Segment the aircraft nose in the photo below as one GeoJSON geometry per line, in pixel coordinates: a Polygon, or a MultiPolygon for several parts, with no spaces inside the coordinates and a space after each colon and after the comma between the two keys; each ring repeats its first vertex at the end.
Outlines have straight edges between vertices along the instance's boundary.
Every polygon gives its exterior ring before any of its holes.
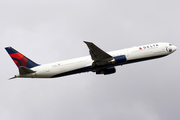
{"type": "Polygon", "coordinates": [[[168,51],[170,53],[175,52],[177,49],[177,47],[173,45],[169,46],[171,47],[166,47],[166,51],[168,51]]]}
{"type": "Polygon", "coordinates": [[[174,53],[177,49],[177,47],[176,46],[172,46],[172,50],[174,53]]]}

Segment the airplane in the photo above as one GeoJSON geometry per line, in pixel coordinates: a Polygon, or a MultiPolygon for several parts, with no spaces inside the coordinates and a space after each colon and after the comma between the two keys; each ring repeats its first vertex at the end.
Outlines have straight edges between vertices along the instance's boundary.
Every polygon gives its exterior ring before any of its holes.
{"type": "Polygon", "coordinates": [[[106,52],[101,49],[93,43],[91,42],[84,41],[87,46],[89,49],[90,56],[87,56],[73,59],[62,61],[41,65],[36,63],[25,56],[11,47],[7,47],[5,48],[8,53],[15,63],[19,70],[19,74],[18,74],[11,78],[9,79],[20,78],[53,78],[65,76],[74,74],[78,73],[89,72],[89,71],[94,72],[97,74],[102,74],[107,75],[112,74],[116,72],[115,66],[122,65],[130,64],[131,63],[144,61],[163,57],[168,55],[176,51],[177,47],[169,43],[162,42],[160,43],[156,43],[134,47],[126,49],[118,50],[110,52],[106,52]]]}

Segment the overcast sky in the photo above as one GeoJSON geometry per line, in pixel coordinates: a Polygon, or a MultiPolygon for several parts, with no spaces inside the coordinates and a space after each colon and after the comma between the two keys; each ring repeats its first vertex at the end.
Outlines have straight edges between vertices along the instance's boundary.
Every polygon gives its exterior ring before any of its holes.
{"type": "Polygon", "coordinates": [[[180,0],[88,0],[1,0],[0,3],[0,51],[1,59],[0,96],[0,120],[179,120],[180,118],[180,79],[179,75],[180,67],[179,63],[180,59],[179,50],[172,54],[166,57],[154,60],[122,66],[116,67],[117,73],[106,76],[102,75],[97,75],[91,72],[52,79],[21,79],[7,80],[11,77],[18,73],[18,69],[4,49],[4,47],[11,46],[39,64],[43,64],[53,62],[89,55],[89,51],[87,47],[83,42],[84,40],[93,42],[105,51],[111,51],[141,45],[158,42],[168,42],[173,44],[178,47],[180,43],[180,0]]]}

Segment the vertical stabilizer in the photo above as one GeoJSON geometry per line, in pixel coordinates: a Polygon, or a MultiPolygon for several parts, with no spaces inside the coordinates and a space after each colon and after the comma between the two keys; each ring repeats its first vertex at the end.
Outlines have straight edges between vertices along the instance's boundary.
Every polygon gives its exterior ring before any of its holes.
{"type": "Polygon", "coordinates": [[[11,47],[7,47],[5,48],[8,53],[18,68],[22,66],[30,69],[31,68],[38,66],[40,65],[36,63],[31,60],[22,54],[11,47]]]}

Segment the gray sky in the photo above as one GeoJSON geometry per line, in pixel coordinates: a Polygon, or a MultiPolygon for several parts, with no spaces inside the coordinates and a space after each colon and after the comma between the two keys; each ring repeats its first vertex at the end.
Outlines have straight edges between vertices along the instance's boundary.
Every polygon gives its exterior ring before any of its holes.
{"type": "Polygon", "coordinates": [[[179,0],[123,0],[93,0],[89,1],[81,0],[25,0],[0,0],[0,49],[1,60],[0,99],[0,119],[3,120],[93,120],[147,120],[176,120],[180,119],[180,99],[179,94],[180,90],[179,71],[180,71],[179,64],[180,59],[179,50],[168,56],[160,59],[116,67],[117,71],[116,74],[106,76],[102,75],[96,75],[93,73],[86,73],[52,79],[17,79],[9,81],[7,79],[18,73],[18,69],[4,49],[7,45],[13,47],[37,63],[43,64],[82,56],[89,55],[89,51],[87,47],[83,42],[85,40],[93,42],[105,51],[109,51],[126,48],[134,46],[158,42],[169,42],[179,47],[180,41],[180,13],[179,0]]]}

